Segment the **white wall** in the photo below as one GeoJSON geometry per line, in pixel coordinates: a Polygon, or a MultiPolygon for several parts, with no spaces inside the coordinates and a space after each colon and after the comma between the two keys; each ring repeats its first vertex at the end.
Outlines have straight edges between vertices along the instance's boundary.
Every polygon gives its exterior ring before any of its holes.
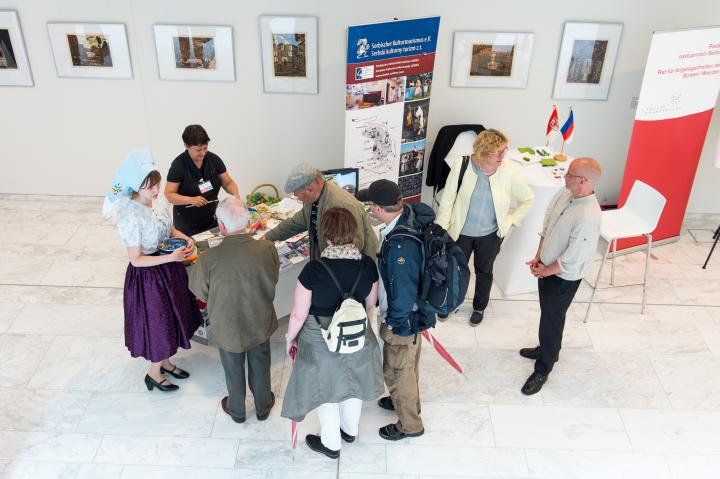
{"type": "MultiPolygon", "coordinates": [[[[617,200],[634,114],[629,105],[632,97],[638,95],[652,31],[708,25],[720,20],[720,3],[715,0],[687,0],[680,4],[669,0],[609,0],[597,2],[519,0],[514,2],[411,0],[366,0],[357,3],[314,0],[297,1],[165,0],[3,0],[0,9],[18,10],[36,86],[30,88],[0,87],[0,193],[102,195],[128,148],[150,146],[162,173],[167,171],[170,162],[182,149],[180,134],[188,123],[203,123],[212,139],[211,149],[224,159],[243,192],[264,181],[282,185],[287,171],[297,162],[310,161],[320,168],[341,167],[343,162],[345,45],[347,25],[435,15],[442,15],[434,78],[428,139],[432,140],[442,124],[479,123],[506,131],[516,144],[541,143],[552,103],[557,103],[562,122],[570,104],[576,115],[576,137],[567,152],[597,157],[605,166],[605,177],[598,190],[600,199],[609,202],[617,200]],[[624,29],[608,101],[552,101],[551,93],[564,20],[622,22],[624,29]],[[311,14],[319,17],[319,95],[263,94],[257,17],[262,14],[311,14]],[[527,89],[462,89],[449,87],[453,31],[535,31],[535,44],[527,89]],[[237,81],[233,83],[178,82],[159,81],[152,28],[153,23],[233,25],[237,81]],[[59,79],[56,74],[45,25],[50,21],[91,22],[122,22],[127,28],[134,74],[133,80],[59,79]]],[[[720,184],[720,171],[711,167],[720,126],[720,113],[715,113],[688,209],[692,212],[720,212],[716,185],[720,184]]]]}

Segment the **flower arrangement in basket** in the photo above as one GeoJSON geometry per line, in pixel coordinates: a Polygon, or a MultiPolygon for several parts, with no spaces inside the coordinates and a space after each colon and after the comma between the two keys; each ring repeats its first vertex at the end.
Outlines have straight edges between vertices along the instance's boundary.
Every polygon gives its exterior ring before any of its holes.
{"type": "Polygon", "coordinates": [[[278,189],[273,184],[260,184],[251,190],[251,191],[246,198],[246,203],[248,207],[253,207],[259,204],[263,204],[270,206],[277,203],[281,200],[278,189]],[[263,188],[271,188],[274,192],[274,196],[270,194],[257,191],[263,188]]]}
{"type": "Polygon", "coordinates": [[[246,197],[246,203],[250,211],[250,220],[248,224],[249,231],[254,232],[267,228],[267,211],[268,207],[280,201],[278,188],[271,184],[262,184],[255,187],[246,197]],[[267,193],[259,192],[260,188],[271,188],[274,192],[274,196],[267,193]]]}

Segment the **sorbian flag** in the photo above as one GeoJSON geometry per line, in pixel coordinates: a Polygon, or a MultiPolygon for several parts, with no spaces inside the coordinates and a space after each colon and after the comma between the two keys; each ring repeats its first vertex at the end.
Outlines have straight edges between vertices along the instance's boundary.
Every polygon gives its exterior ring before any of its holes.
{"type": "Polygon", "coordinates": [[[571,108],[568,118],[560,129],[565,143],[569,143],[572,141],[574,128],[574,116],[571,108]]]}
{"type": "Polygon", "coordinates": [[[556,107],[554,104],[553,109],[547,125],[546,136],[550,135],[552,131],[558,131],[559,121],[556,107]]]}

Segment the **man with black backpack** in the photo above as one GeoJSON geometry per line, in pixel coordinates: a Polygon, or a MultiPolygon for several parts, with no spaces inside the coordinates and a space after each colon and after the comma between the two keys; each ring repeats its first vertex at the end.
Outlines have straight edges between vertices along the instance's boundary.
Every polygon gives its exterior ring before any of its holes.
{"type": "Polygon", "coordinates": [[[371,214],[386,225],[380,232],[381,247],[378,256],[378,267],[381,278],[379,297],[381,314],[385,313],[380,335],[384,342],[383,355],[383,374],[390,396],[381,398],[378,403],[383,409],[396,410],[398,421],[380,428],[379,433],[382,438],[393,441],[423,435],[424,429],[420,416],[419,377],[419,363],[422,339],[416,333],[435,325],[436,319],[434,314],[429,315],[421,311],[416,305],[423,267],[423,242],[418,238],[417,230],[422,229],[434,220],[436,213],[428,206],[419,202],[403,203],[398,185],[388,180],[381,179],[374,182],[368,188],[358,192],[357,200],[370,203],[371,214]]]}

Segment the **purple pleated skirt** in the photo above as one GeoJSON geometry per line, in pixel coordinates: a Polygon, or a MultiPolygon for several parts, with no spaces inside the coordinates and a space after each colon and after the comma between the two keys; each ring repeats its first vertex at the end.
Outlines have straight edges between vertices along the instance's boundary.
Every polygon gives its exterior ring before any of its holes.
{"type": "Polygon", "coordinates": [[[124,289],[125,343],[132,357],[142,357],[153,362],[158,362],[173,356],[180,347],[190,349],[190,339],[201,324],[202,318],[194,298],[188,287],[188,278],[185,267],[178,261],[150,267],[135,267],[129,263],[126,273],[124,289]]]}

